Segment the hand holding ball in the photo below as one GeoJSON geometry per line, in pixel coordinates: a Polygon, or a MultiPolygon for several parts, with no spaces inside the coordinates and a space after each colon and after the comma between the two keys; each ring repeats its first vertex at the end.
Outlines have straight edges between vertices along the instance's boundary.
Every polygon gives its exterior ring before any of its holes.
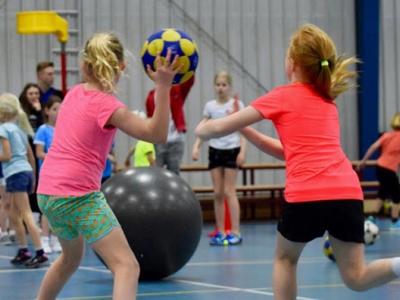
{"type": "Polygon", "coordinates": [[[158,51],[160,54],[162,63],[164,63],[168,50],[171,50],[171,61],[177,54],[179,57],[177,65],[183,65],[182,69],[176,74],[173,80],[173,85],[184,83],[193,76],[198,64],[198,52],[196,44],[191,37],[181,30],[173,29],[163,29],[151,35],[145,42],[142,48],[141,55],[143,67],[148,75],[147,66],[148,64],[154,72],[157,68],[156,58],[158,51]]]}

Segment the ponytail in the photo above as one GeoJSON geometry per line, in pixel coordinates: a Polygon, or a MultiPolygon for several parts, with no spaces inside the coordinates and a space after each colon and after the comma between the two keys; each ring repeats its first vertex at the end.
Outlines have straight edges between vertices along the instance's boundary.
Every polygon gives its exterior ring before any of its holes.
{"type": "Polygon", "coordinates": [[[288,56],[300,67],[304,74],[306,80],[315,86],[316,90],[329,101],[336,99],[342,93],[356,85],[349,80],[357,77],[357,72],[346,70],[350,65],[360,61],[354,57],[344,60],[344,53],[336,58],[336,49],[332,40],[329,35],[315,25],[307,24],[299,28],[296,33],[292,37],[288,52],[288,56]]]}

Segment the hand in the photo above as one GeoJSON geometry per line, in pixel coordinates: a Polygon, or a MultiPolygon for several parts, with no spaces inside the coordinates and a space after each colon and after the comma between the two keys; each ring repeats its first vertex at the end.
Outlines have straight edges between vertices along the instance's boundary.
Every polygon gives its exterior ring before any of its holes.
{"type": "Polygon", "coordinates": [[[41,111],[42,107],[41,109],[41,105],[40,101],[37,100],[31,103],[31,104],[36,111],[41,111]]]}
{"type": "Polygon", "coordinates": [[[153,71],[150,65],[147,65],[147,71],[151,79],[157,84],[167,86],[171,86],[174,76],[183,68],[183,64],[178,65],[178,60],[179,56],[176,54],[172,62],[171,61],[172,51],[169,49],[165,58],[164,63],[162,63],[161,59],[160,52],[157,53],[156,60],[156,71],[153,71]]]}
{"type": "Polygon", "coordinates": [[[113,154],[108,154],[107,158],[111,161],[112,164],[116,164],[116,160],[115,156],[111,155],[113,154]]]}
{"type": "Polygon", "coordinates": [[[193,161],[197,161],[198,159],[198,149],[196,148],[195,147],[192,151],[192,159],[193,161]]]}
{"type": "Polygon", "coordinates": [[[234,111],[232,112],[238,112],[240,110],[239,103],[239,98],[238,93],[235,93],[233,96],[234,100],[233,107],[234,111]]]}
{"type": "Polygon", "coordinates": [[[240,110],[239,103],[239,98],[238,93],[236,93],[233,95],[234,101],[233,106],[233,110],[226,110],[226,114],[229,115],[230,115],[234,113],[239,111],[240,110]]]}
{"type": "Polygon", "coordinates": [[[356,170],[359,171],[364,168],[365,162],[361,161],[357,163],[356,166],[356,170]]]}
{"type": "Polygon", "coordinates": [[[126,160],[124,165],[126,166],[124,167],[130,167],[130,159],[128,159],[126,160]]]}
{"type": "Polygon", "coordinates": [[[238,167],[241,167],[243,165],[245,158],[245,156],[243,152],[239,152],[239,154],[237,156],[236,163],[238,167]]]}

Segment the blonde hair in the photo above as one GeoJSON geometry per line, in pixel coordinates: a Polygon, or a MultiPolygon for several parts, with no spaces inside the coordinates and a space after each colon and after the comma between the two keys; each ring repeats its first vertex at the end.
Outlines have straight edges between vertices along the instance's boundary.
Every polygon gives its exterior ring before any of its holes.
{"type": "Polygon", "coordinates": [[[87,42],[83,51],[82,59],[86,66],[85,71],[87,76],[93,80],[98,81],[103,88],[105,92],[119,92],[116,88],[116,82],[118,78],[122,73],[121,64],[124,60],[124,50],[120,41],[116,35],[109,33],[101,33],[93,35],[87,42]]]}
{"type": "Polygon", "coordinates": [[[20,105],[19,99],[14,95],[9,93],[5,93],[0,96],[0,112],[3,116],[4,120],[10,120],[18,115],[18,124],[25,133],[33,137],[34,132],[29,122],[28,118],[26,114],[23,110],[20,105]]]}
{"type": "Polygon", "coordinates": [[[358,59],[354,57],[348,59],[344,59],[344,54],[336,57],[336,49],[332,40],[325,32],[315,25],[309,24],[305,24],[298,29],[296,33],[292,36],[288,52],[288,58],[292,59],[294,63],[300,67],[306,80],[313,84],[318,91],[325,97],[330,100],[334,100],[339,95],[354,86],[349,80],[357,77],[357,72],[347,70],[347,67],[353,63],[359,63],[358,59]]]}
{"type": "Polygon", "coordinates": [[[390,124],[393,130],[400,130],[400,112],[396,113],[392,118],[390,124]]]}
{"type": "Polygon", "coordinates": [[[214,78],[214,84],[215,84],[218,78],[221,77],[225,77],[227,81],[227,82],[231,87],[232,83],[232,79],[231,76],[228,72],[224,71],[220,71],[222,72],[217,73],[214,78]]]}

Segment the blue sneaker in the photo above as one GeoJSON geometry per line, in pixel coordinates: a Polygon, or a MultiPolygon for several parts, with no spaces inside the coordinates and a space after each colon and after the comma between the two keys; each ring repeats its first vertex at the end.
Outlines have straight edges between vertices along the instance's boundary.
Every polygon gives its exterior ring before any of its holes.
{"type": "Polygon", "coordinates": [[[377,224],[377,222],[375,218],[371,215],[367,217],[367,220],[375,224],[376,226],[377,224]]]}
{"type": "Polygon", "coordinates": [[[243,240],[241,236],[239,235],[235,235],[237,234],[230,233],[230,234],[226,236],[225,240],[227,241],[229,245],[236,245],[241,244],[243,240]]]}
{"type": "Polygon", "coordinates": [[[214,236],[210,238],[209,244],[212,245],[227,245],[229,244],[228,241],[225,241],[226,236],[220,232],[214,235],[214,236]]]}
{"type": "Polygon", "coordinates": [[[390,230],[400,230],[400,220],[398,220],[398,221],[394,223],[392,222],[390,226],[390,230]]]}

